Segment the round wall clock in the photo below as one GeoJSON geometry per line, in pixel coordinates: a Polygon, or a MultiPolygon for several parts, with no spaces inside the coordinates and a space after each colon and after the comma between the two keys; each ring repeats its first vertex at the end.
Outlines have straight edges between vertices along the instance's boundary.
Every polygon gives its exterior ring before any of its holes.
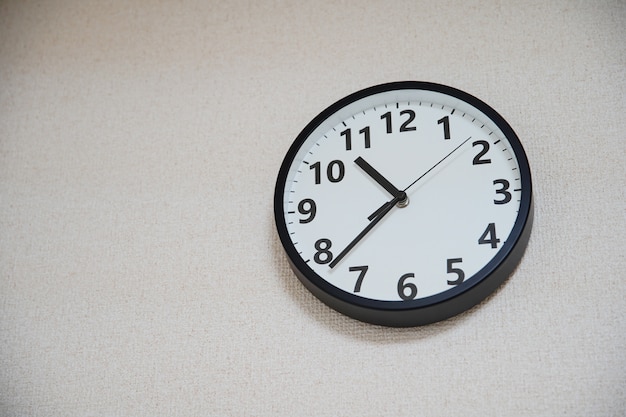
{"type": "Polygon", "coordinates": [[[384,84],[359,91],[334,103],[311,121],[297,137],[288,151],[278,174],[274,200],[275,219],[280,239],[294,273],[312,293],[335,310],[361,321],[388,326],[412,326],[428,324],[454,316],[479,303],[503,283],[521,260],[531,232],[533,213],[531,174],[523,147],[509,124],[492,108],[473,96],[454,88],[432,83],[407,81],[384,84]]]}

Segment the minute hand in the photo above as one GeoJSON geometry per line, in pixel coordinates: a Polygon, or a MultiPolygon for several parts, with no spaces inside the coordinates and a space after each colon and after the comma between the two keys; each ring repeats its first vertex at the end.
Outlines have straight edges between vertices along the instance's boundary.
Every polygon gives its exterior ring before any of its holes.
{"type": "Polygon", "coordinates": [[[414,181],[391,200],[386,202],[369,217],[370,223],[345,247],[329,264],[329,268],[334,268],[354,247],[359,241],[373,229],[376,224],[382,220],[401,199],[406,197],[405,192],[422,178],[456,151],[468,141],[472,138],[469,137],[418,178],[414,181]]]}
{"type": "Polygon", "coordinates": [[[401,200],[402,196],[398,195],[391,200],[387,202],[379,209],[379,213],[376,218],[369,223],[340,253],[330,262],[329,267],[332,268],[336,266],[344,256],[345,257],[348,253],[365,235],[370,232],[373,227],[384,217],[387,215],[397,202],[401,200]]]}
{"type": "MultiPolygon", "coordinates": [[[[410,188],[430,172],[460,148],[467,142],[472,138],[470,136],[445,156],[429,169],[421,175],[402,191],[402,193],[406,192],[410,188]]],[[[368,217],[368,220],[372,221],[374,219],[378,216],[388,203],[385,203],[368,217]]]]}

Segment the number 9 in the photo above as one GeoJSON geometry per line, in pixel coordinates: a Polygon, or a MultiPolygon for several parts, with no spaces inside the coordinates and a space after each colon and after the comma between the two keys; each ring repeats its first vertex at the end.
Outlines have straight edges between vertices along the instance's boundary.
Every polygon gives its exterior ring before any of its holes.
{"type": "Polygon", "coordinates": [[[316,205],[313,199],[304,199],[298,203],[298,210],[301,214],[309,216],[303,219],[298,220],[301,223],[308,223],[312,221],[315,217],[316,213],[316,205]]]}

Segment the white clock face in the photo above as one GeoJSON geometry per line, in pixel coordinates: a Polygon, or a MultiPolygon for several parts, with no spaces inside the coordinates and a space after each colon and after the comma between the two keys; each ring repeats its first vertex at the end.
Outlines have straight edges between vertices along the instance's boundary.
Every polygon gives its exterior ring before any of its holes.
{"type": "Polygon", "coordinates": [[[523,189],[516,148],[496,122],[472,104],[440,91],[413,89],[395,89],[375,93],[332,107],[320,116],[296,143],[291,155],[282,190],[282,213],[288,241],[301,260],[291,261],[303,265],[304,275],[314,275],[340,291],[369,300],[401,302],[424,299],[448,292],[480,275],[506,244],[518,220],[523,189]]]}

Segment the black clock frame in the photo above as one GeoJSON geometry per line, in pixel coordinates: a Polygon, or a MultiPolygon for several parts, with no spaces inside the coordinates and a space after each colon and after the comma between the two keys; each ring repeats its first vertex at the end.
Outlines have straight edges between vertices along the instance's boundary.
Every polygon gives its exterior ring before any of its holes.
{"type": "Polygon", "coordinates": [[[533,203],[531,174],[526,154],[517,135],[503,117],[487,104],[472,95],[452,87],[434,83],[415,81],[402,81],[377,85],[358,91],[343,98],[326,108],[305,127],[288,150],[278,174],[274,198],[274,213],[278,234],[292,270],[305,287],[323,302],[335,310],[358,320],[374,324],[395,327],[406,327],[430,324],[455,316],[478,304],[505,282],[520,262],[528,243],[533,223],[533,203]],[[342,290],[327,282],[305,263],[292,243],[286,226],[283,200],[286,182],[290,167],[298,151],[308,137],[322,122],[342,108],[365,97],[387,91],[411,89],[433,91],[452,96],[475,107],[497,125],[511,145],[519,166],[522,192],[518,216],[509,237],[492,260],[475,274],[457,286],[438,294],[420,299],[404,301],[386,301],[364,298],[342,290]]]}

